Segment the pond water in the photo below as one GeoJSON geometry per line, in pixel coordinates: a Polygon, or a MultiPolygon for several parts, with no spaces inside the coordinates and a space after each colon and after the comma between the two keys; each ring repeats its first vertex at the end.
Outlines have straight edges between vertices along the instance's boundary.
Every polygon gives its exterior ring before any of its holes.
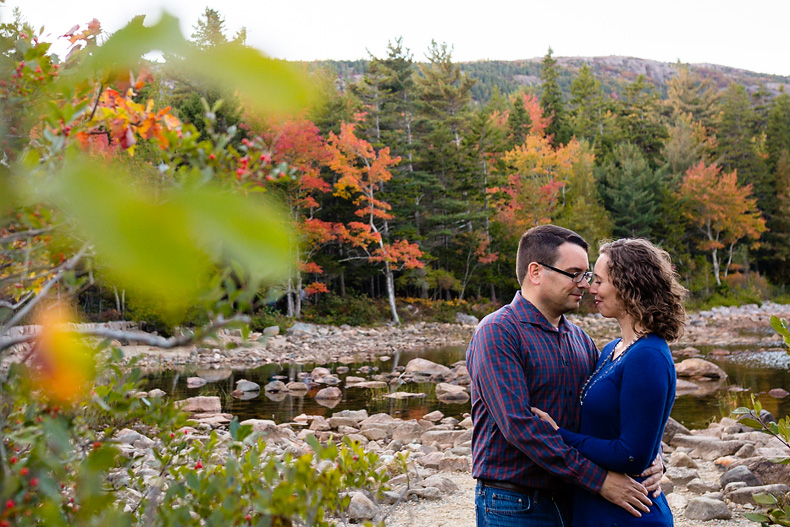
{"type": "MultiPolygon", "coordinates": [[[[230,396],[238,379],[247,379],[263,386],[278,377],[286,383],[297,378],[298,372],[310,372],[316,366],[325,366],[344,382],[346,376],[369,377],[357,371],[367,366],[375,372],[389,372],[397,365],[405,365],[413,358],[420,357],[448,366],[464,359],[466,346],[451,346],[412,352],[404,352],[390,359],[363,363],[297,364],[267,364],[248,370],[212,369],[199,369],[169,370],[147,374],[144,389],[160,388],[178,399],[201,395],[215,395],[221,397],[223,412],[235,415],[241,420],[250,418],[269,419],[279,423],[288,422],[300,414],[329,416],[338,411],[366,409],[369,414],[384,412],[401,419],[416,419],[435,410],[460,419],[470,411],[471,403],[449,404],[436,400],[433,383],[408,383],[395,388],[379,390],[348,388],[341,382],[343,398],[332,407],[323,406],[313,397],[324,385],[312,389],[303,396],[267,394],[263,391],[255,398],[243,400],[230,396]],[[413,398],[396,400],[383,397],[387,392],[396,390],[427,394],[422,398],[413,398]],[[186,378],[195,374],[213,381],[198,389],[186,388],[186,378]],[[339,366],[348,366],[349,372],[342,374],[336,373],[339,366]]],[[[764,407],[776,417],[790,416],[790,397],[776,399],[767,395],[768,390],[779,387],[790,388],[790,357],[783,351],[757,351],[732,348],[732,354],[724,357],[708,355],[709,349],[701,348],[705,358],[721,366],[729,377],[724,383],[711,387],[717,389],[704,396],[685,395],[677,398],[671,415],[689,428],[704,428],[712,421],[728,415],[735,407],[748,405],[751,392],[757,394],[764,407]],[[732,391],[728,388],[741,386],[748,391],[732,391]]]]}

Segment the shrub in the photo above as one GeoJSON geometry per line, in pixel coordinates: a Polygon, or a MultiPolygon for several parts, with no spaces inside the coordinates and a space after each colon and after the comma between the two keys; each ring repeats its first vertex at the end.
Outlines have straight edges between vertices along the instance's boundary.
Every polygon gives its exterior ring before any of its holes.
{"type": "Polygon", "coordinates": [[[303,320],[323,324],[339,325],[346,324],[354,326],[361,326],[372,325],[388,321],[390,316],[386,301],[382,299],[372,299],[364,295],[350,294],[342,297],[330,292],[320,296],[315,304],[309,304],[303,305],[302,316],[303,320]]]}
{"type": "Polygon", "coordinates": [[[31,374],[26,367],[14,364],[0,394],[0,427],[4,439],[0,447],[0,523],[3,527],[44,525],[56,527],[113,525],[119,527],[152,526],[156,527],[249,525],[264,526],[302,524],[320,526],[333,525],[328,516],[343,517],[350,502],[346,490],[356,488],[376,495],[386,489],[387,471],[377,469],[378,457],[347,439],[342,445],[320,445],[312,435],[308,439],[312,452],[275,454],[266,449],[265,441],[247,425],[241,427],[236,419],[231,423],[227,439],[214,432],[196,439],[182,431],[189,418],[168,399],[132,396],[140,378],[139,369],[124,374],[117,364],[122,354],[114,349],[111,362],[102,368],[104,383],[94,387],[88,400],[73,406],[55,403],[24,380],[31,374]],[[114,438],[117,430],[131,426],[154,441],[149,459],[127,456],[114,438]]]}

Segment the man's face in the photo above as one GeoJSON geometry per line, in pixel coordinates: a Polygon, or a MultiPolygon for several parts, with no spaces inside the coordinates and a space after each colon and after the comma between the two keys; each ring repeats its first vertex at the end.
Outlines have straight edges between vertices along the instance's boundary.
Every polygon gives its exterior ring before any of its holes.
{"type": "MultiPolygon", "coordinates": [[[[548,268],[542,266],[542,278],[539,287],[539,293],[543,301],[544,308],[548,311],[547,315],[558,317],[563,314],[573,311],[579,308],[582,297],[586,289],[591,286],[584,280],[575,284],[571,278],[548,268]]],[[[570,274],[587,271],[589,267],[587,252],[580,246],[570,243],[565,243],[558,247],[557,253],[558,257],[552,266],[570,274]]]]}

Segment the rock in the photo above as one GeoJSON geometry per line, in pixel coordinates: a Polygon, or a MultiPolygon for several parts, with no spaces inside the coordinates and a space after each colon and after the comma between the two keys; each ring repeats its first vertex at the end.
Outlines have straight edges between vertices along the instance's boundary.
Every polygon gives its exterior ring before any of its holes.
{"type": "Polygon", "coordinates": [[[215,396],[198,396],[175,402],[175,405],[188,412],[221,413],[221,402],[219,397],[215,396]]]}
{"type": "Polygon", "coordinates": [[[347,512],[348,516],[353,520],[371,520],[375,518],[378,513],[378,509],[374,503],[361,492],[356,492],[352,494],[349,506],[347,512]]]}
{"type": "Polygon", "coordinates": [[[381,390],[387,388],[388,386],[387,382],[377,381],[364,381],[360,382],[351,384],[347,384],[348,388],[375,389],[381,390]]]}
{"type": "Polygon", "coordinates": [[[233,373],[231,368],[221,368],[217,369],[199,369],[197,372],[197,376],[204,379],[208,382],[218,382],[229,378],[233,373]]]}
{"type": "Polygon", "coordinates": [[[263,329],[263,336],[270,337],[271,337],[275,336],[279,334],[280,330],[279,326],[270,326],[263,329]]]}
{"type": "Polygon", "coordinates": [[[392,431],[392,439],[399,441],[405,444],[413,442],[420,438],[424,431],[418,422],[413,420],[411,421],[406,421],[395,426],[392,431]]]}
{"type": "Polygon", "coordinates": [[[438,500],[442,498],[442,494],[439,488],[433,487],[427,487],[423,488],[414,488],[409,490],[408,494],[416,496],[425,499],[434,500],[438,500]]]}
{"type": "Polygon", "coordinates": [[[418,461],[423,467],[434,469],[438,469],[440,463],[443,458],[443,454],[437,451],[425,455],[420,457],[418,461]]]}
{"type": "Polygon", "coordinates": [[[756,449],[754,445],[746,443],[742,446],[734,455],[739,458],[748,458],[754,456],[756,449]]]}
{"type": "Polygon", "coordinates": [[[782,388],[776,388],[769,390],[768,395],[772,397],[780,399],[783,398],[787,397],[790,393],[786,390],[782,388]]]}
{"type": "Polygon", "coordinates": [[[260,395],[260,391],[250,391],[246,392],[238,389],[236,389],[231,392],[231,396],[238,399],[243,400],[248,400],[256,398],[260,395]]]}
{"type": "Polygon", "coordinates": [[[695,469],[698,468],[698,464],[687,454],[683,452],[675,452],[670,456],[669,463],[670,466],[683,467],[691,468],[695,469]]]}
{"type": "Polygon", "coordinates": [[[662,440],[669,445],[676,434],[691,435],[691,432],[687,428],[677,421],[670,416],[665,427],[662,440]]]}
{"type": "Polygon", "coordinates": [[[367,410],[344,410],[340,412],[337,412],[332,415],[332,418],[344,418],[352,420],[355,424],[350,426],[357,426],[361,422],[369,417],[367,410]]]}
{"type": "Polygon", "coordinates": [[[314,336],[318,335],[319,328],[317,325],[299,322],[295,322],[291,327],[286,330],[286,335],[295,337],[314,336]]]}
{"type": "Polygon", "coordinates": [[[678,378],[676,382],[676,397],[687,395],[692,395],[701,390],[701,387],[697,384],[693,382],[686,380],[678,378]]]}
{"type": "Polygon", "coordinates": [[[314,381],[318,381],[324,377],[332,375],[329,369],[322,367],[315,367],[310,374],[310,375],[314,381]]]}
{"type": "Polygon", "coordinates": [[[308,388],[306,384],[301,382],[295,381],[293,382],[289,382],[285,387],[291,392],[307,392],[308,388]]]}
{"type": "Polygon", "coordinates": [[[459,423],[459,427],[460,426],[464,428],[469,429],[473,428],[473,422],[471,418],[472,417],[465,417],[464,420],[459,423]]]}
{"type": "Polygon", "coordinates": [[[207,382],[206,380],[200,377],[188,377],[186,383],[187,381],[187,387],[190,388],[198,388],[203,386],[208,383],[207,382]]]}
{"type": "Polygon", "coordinates": [[[338,400],[342,399],[342,393],[340,389],[336,387],[330,387],[319,390],[315,396],[315,400],[338,400]]]}
{"type": "Polygon", "coordinates": [[[665,475],[677,485],[684,485],[696,478],[700,477],[697,470],[683,467],[669,467],[665,475]]]}
{"type": "Polygon", "coordinates": [[[678,494],[674,493],[670,494],[665,493],[668,503],[672,509],[679,510],[684,510],[688,504],[688,500],[685,496],[678,494]]]}
{"type": "Polygon", "coordinates": [[[733,440],[721,440],[715,437],[700,435],[690,435],[676,434],[670,443],[674,446],[680,446],[689,447],[693,449],[691,453],[692,457],[701,457],[706,460],[713,460],[720,457],[732,455],[740,449],[743,444],[741,441],[733,440]]]}
{"type": "Polygon", "coordinates": [[[713,363],[700,358],[690,358],[683,361],[676,365],[676,369],[678,377],[694,378],[701,379],[723,379],[728,376],[720,367],[713,363]]]}
{"type": "Polygon", "coordinates": [[[666,475],[662,477],[659,483],[662,492],[666,495],[671,494],[674,490],[675,486],[671,479],[669,479],[666,475]]]}
{"type": "Polygon", "coordinates": [[[437,445],[440,447],[444,445],[450,447],[454,446],[455,439],[467,431],[451,430],[431,430],[424,433],[419,437],[423,445],[437,445]]]}
{"type": "Polygon", "coordinates": [[[394,392],[383,396],[384,398],[397,399],[422,398],[426,397],[426,393],[398,392],[394,392]]]}
{"type": "Polygon", "coordinates": [[[253,432],[259,432],[264,439],[268,442],[272,441],[277,442],[283,440],[293,441],[295,438],[295,434],[289,428],[276,425],[275,421],[258,419],[250,419],[240,422],[241,425],[248,425],[252,426],[253,432]]]}
{"type": "Polygon", "coordinates": [[[783,484],[771,484],[773,485],[749,486],[734,490],[727,495],[728,499],[734,503],[745,504],[755,504],[753,497],[754,494],[762,493],[771,494],[780,499],[788,492],[790,491],[790,486],[783,484]]]}
{"type": "Polygon", "coordinates": [[[707,483],[700,478],[696,478],[686,483],[686,488],[691,492],[698,494],[704,494],[708,492],[715,492],[720,490],[720,486],[713,484],[707,483]]]}
{"type": "Polygon", "coordinates": [[[745,465],[740,465],[732,468],[720,477],[720,483],[721,487],[726,487],[729,483],[736,482],[742,482],[746,484],[746,486],[759,486],[763,484],[761,480],[755,476],[753,472],[745,465]]]}
{"type": "Polygon", "coordinates": [[[732,513],[724,502],[705,497],[698,497],[690,500],[686,508],[685,515],[688,519],[706,521],[716,519],[728,519],[732,518],[732,513]]]}
{"type": "Polygon", "coordinates": [[[673,350],[672,355],[677,357],[688,358],[700,355],[701,352],[697,348],[690,346],[687,347],[680,350],[673,350]]]}
{"type": "Polygon", "coordinates": [[[423,416],[423,420],[424,419],[428,421],[435,422],[433,423],[440,421],[444,418],[444,414],[440,411],[436,410],[436,411],[431,412],[423,416]]]}
{"type": "Polygon", "coordinates": [[[438,468],[440,472],[453,472],[458,471],[467,472],[471,471],[471,463],[469,457],[463,456],[445,456],[440,460],[438,468]]]}
{"type": "Polygon", "coordinates": [[[458,486],[451,480],[443,476],[437,474],[429,477],[422,481],[421,483],[423,487],[433,487],[437,488],[441,491],[446,494],[452,493],[458,490],[458,486]]]}
{"type": "Polygon", "coordinates": [[[266,384],[264,388],[265,392],[270,393],[275,393],[284,392],[288,390],[285,384],[281,381],[273,381],[267,384],[266,384]]]}
{"type": "Polygon", "coordinates": [[[365,382],[366,379],[362,377],[351,376],[347,376],[345,379],[346,385],[348,387],[360,383],[365,382]]]}
{"type": "Polygon", "coordinates": [[[469,400],[469,396],[464,387],[445,383],[438,383],[435,387],[437,399],[445,403],[458,403],[460,404],[465,403],[469,400]]]}
{"type": "Polygon", "coordinates": [[[479,321],[477,317],[459,312],[460,313],[456,313],[455,318],[456,322],[460,323],[460,324],[476,326],[479,321]]]}
{"type": "Polygon", "coordinates": [[[441,365],[425,359],[419,358],[412,359],[407,365],[405,372],[408,374],[417,374],[440,378],[449,378],[452,374],[452,370],[446,366],[441,365]]]}
{"type": "Polygon", "coordinates": [[[162,390],[157,388],[153,389],[148,392],[148,397],[151,398],[159,398],[164,397],[168,394],[162,390]]]}
{"type": "MultiPolygon", "coordinates": [[[[732,466],[744,465],[748,467],[757,478],[765,484],[776,484],[790,482],[790,465],[775,463],[764,457],[753,457],[735,462],[732,466]]],[[[786,452],[781,456],[786,458],[786,452]]]]}
{"type": "Polygon", "coordinates": [[[255,392],[260,391],[261,388],[259,384],[245,379],[241,379],[236,382],[236,390],[244,392],[255,392]]]}

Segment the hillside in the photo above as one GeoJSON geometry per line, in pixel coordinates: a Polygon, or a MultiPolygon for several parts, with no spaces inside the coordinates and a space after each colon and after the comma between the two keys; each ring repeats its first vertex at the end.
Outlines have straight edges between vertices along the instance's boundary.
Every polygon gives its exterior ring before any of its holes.
{"type": "MultiPolygon", "coordinates": [[[[600,57],[555,57],[560,71],[560,84],[567,97],[573,77],[585,62],[589,65],[607,93],[619,93],[623,85],[632,82],[642,73],[654,84],[663,97],[666,93],[666,83],[676,72],[679,64],[631,57],[615,56],[600,57]]],[[[496,85],[502,93],[508,94],[525,87],[538,87],[540,82],[541,57],[516,61],[504,61],[490,60],[459,63],[463,71],[479,80],[472,90],[476,101],[487,101],[496,85]]],[[[785,92],[790,92],[790,77],[762,74],[740,69],[711,64],[701,63],[687,65],[704,79],[711,79],[719,89],[724,90],[732,82],[743,84],[751,94],[763,89],[774,96],[784,87],[785,92]]],[[[309,64],[313,67],[327,67],[336,71],[341,78],[353,81],[363,73],[367,65],[365,60],[350,61],[322,61],[309,64]]]]}

